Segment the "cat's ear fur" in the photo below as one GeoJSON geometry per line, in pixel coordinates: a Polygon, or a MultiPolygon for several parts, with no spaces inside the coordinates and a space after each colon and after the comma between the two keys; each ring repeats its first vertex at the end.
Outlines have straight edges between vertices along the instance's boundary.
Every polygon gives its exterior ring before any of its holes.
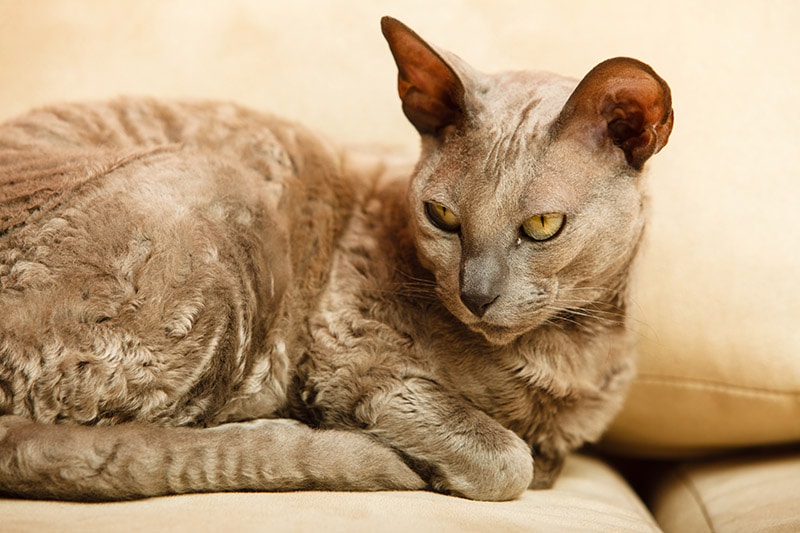
{"type": "Polygon", "coordinates": [[[639,171],[648,159],[666,145],[672,129],[674,116],[669,86],[649,65],[634,59],[621,57],[604,61],[591,70],[576,87],[560,114],[553,131],[555,137],[567,135],[575,136],[595,146],[621,149],[629,165],[639,171]]]}
{"type": "Polygon", "coordinates": [[[464,86],[458,75],[436,50],[405,25],[392,17],[383,17],[381,21],[382,32],[388,43],[398,68],[398,89],[404,113],[420,134],[435,135],[447,126],[458,124],[464,117],[464,86]]]}

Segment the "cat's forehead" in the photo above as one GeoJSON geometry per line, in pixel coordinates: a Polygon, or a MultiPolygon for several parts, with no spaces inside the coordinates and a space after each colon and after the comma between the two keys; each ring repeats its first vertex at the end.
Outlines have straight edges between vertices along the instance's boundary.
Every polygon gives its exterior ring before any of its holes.
{"type": "Polygon", "coordinates": [[[542,161],[548,140],[548,132],[577,84],[576,80],[545,72],[520,71],[499,73],[483,79],[483,90],[478,92],[479,97],[476,127],[468,131],[470,157],[459,160],[462,165],[457,185],[466,196],[514,198],[563,200],[564,193],[561,189],[572,189],[575,184],[565,183],[558,162],[542,161]]]}
{"type": "Polygon", "coordinates": [[[532,71],[508,71],[485,76],[482,81],[482,86],[478,93],[478,109],[479,119],[484,125],[493,129],[514,131],[529,135],[543,132],[547,128],[555,121],[564,105],[577,84],[576,80],[548,72],[532,71]]]}
{"type": "MultiPolygon", "coordinates": [[[[532,71],[511,71],[481,76],[471,88],[471,112],[474,120],[456,134],[440,150],[432,152],[415,180],[423,196],[454,208],[471,213],[473,209],[463,209],[467,205],[495,204],[503,209],[528,213],[568,211],[579,202],[579,198],[586,190],[586,176],[572,171],[576,161],[565,161],[552,157],[548,148],[550,129],[577,85],[577,80],[546,72],[532,71]]],[[[477,210],[489,214],[493,209],[477,210]]]]}

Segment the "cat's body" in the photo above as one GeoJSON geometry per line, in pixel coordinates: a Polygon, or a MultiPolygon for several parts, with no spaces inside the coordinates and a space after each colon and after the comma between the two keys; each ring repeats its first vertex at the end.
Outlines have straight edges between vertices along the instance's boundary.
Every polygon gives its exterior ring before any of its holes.
{"type": "Polygon", "coordinates": [[[568,450],[597,438],[620,407],[633,365],[625,314],[628,275],[643,229],[641,164],[667,141],[672,116],[667,85],[639,63],[609,63],[616,77],[631,69],[648,77],[647,104],[617,102],[599,115],[611,134],[589,126],[584,103],[609,79],[602,69],[591,84],[533,72],[481,76],[455,58],[445,60],[400,24],[387,19],[383,26],[398,63],[404,111],[423,136],[423,153],[412,179],[356,168],[345,155],[294,124],[225,104],[196,105],[137,100],[47,109],[0,127],[0,416],[0,439],[0,491],[41,497],[120,498],[195,490],[329,488],[339,489],[432,488],[482,500],[513,498],[529,485],[550,486],[568,450]],[[230,425],[230,421],[291,417],[324,430],[279,420],[230,425]],[[529,236],[529,219],[541,225],[529,236]]]}

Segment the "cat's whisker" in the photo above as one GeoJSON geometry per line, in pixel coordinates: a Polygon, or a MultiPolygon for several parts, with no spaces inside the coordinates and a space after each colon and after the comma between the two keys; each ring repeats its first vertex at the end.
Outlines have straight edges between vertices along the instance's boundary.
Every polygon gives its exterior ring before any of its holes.
{"type": "Polygon", "coordinates": [[[574,306],[574,302],[565,301],[567,305],[562,307],[563,310],[570,312],[579,312],[588,313],[599,316],[614,317],[624,317],[628,314],[621,310],[613,310],[594,308],[583,305],[574,306]]]}
{"type": "Polygon", "coordinates": [[[614,309],[622,311],[623,308],[614,303],[590,298],[558,298],[552,303],[568,307],[587,307],[609,309],[614,309]]]}
{"type": "Polygon", "coordinates": [[[577,327],[577,328],[589,333],[591,333],[594,331],[587,325],[582,322],[562,315],[556,314],[556,315],[546,320],[545,323],[556,326],[562,326],[566,323],[570,324],[577,327]]]}
{"type": "Polygon", "coordinates": [[[571,322],[589,327],[575,317],[580,317],[603,322],[609,322],[617,324],[623,324],[627,315],[623,313],[616,313],[612,311],[608,311],[597,309],[565,307],[550,305],[545,308],[555,312],[555,316],[551,320],[558,320],[571,322]]]}
{"type": "Polygon", "coordinates": [[[563,286],[559,286],[559,292],[570,291],[600,291],[618,293],[623,290],[614,288],[601,286],[593,287],[594,286],[573,287],[563,286]]]}
{"type": "MultiPolygon", "coordinates": [[[[615,324],[621,325],[627,323],[629,326],[636,325],[649,328],[649,324],[644,320],[621,310],[617,311],[598,309],[589,309],[583,306],[579,306],[573,307],[568,305],[559,307],[560,306],[551,305],[546,308],[556,312],[556,316],[547,322],[552,323],[552,319],[576,323],[576,320],[563,316],[564,313],[589,318],[598,319],[615,324]]],[[[567,300],[560,300],[561,303],[576,303],[575,301],[567,300]]],[[[581,301],[582,304],[589,304],[594,302],[581,301]]]]}
{"type": "MultiPolygon", "coordinates": [[[[559,298],[557,301],[564,304],[564,308],[570,308],[574,306],[578,308],[585,308],[593,304],[597,304],[598,302],[594,300],[588,300],[572,298],[559,298]]],[[[594,312],[611,314],[615,314],[620,316],[624,316],[636,323],[645,323],[641,320],[636,318],[626,311],[616,305],[608,304],[610,309],[617,309],[617,311],[606,309],[593,309],[594,312]]],[[[629,302],[628,305],[636,306],[636,302],[629,302]]]]}
{"type": "Polygon", "coordinates": [[[558,290],[559,294],[569,295],[577,293],[579,294],[594,293],[604,297],[611,296],[619,296],[625,293],[625,289],[617,289],[605,287],[560,287],[558,290]]]}
{"type": "Polygon", "coordinates": [[[404,271],[399,268],[395,266],[393,268],[394,272],[409,280],[423,284],[432,286],[436,286],[436,282],[432,279],[424,278],[417,277],[404,271]]]}

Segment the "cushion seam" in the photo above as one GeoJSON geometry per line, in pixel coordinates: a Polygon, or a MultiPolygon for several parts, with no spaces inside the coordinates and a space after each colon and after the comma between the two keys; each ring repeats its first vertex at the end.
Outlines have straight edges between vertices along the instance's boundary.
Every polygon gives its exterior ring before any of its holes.
{"type": "Polygon", "coordinates": [[[752,387],[740,385],[735,385],[712,380],[698,378],[671,376],[662,376],[653,374],[641,373],[636,377],[635,382],[689,389],[724,392],[741,396],[758,397],[783,397],[796,398],[800,399],[800,391],[786,390],[777,390],[758,387],[752,387]]]}
{"type": "Polygon", "coordinates": [[[685,466],[678,469],[677,476],[679,480],[687,489],[689,493],[696,503],[700,510],[709,532],[715,533],[715,528],[706,504],[700,492],[689,476],[685,466]]]}

